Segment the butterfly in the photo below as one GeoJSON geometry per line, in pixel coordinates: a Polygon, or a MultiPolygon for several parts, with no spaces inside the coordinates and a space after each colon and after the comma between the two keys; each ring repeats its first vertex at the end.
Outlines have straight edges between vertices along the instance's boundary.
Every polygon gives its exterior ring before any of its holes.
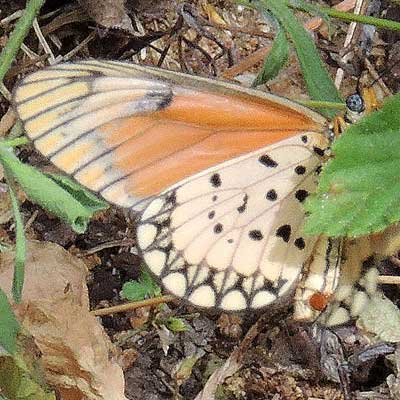
{"type": "Polygon", "coordinates": [[[360,281],[362,272],[343,274],[342,240],[305,237],[302,232],[305,215],[302,203],[315,188],[321,165],[329,156],[329,122],[316,112],[287,99],[232,84],[124,62],[88,60],[51,66],[28,75],[17,86],[13,94],[13,104],[26,132],[36,148],[60,169],[85,186],[115,205],[138,211],[137,246],[144,261],[166,290],[196,306],[231,311],[256,310],[279,305],[294,296],[298,319],[314,318],[320,314],[317,298],[331,298],[337,290],[340,276],[346,276],[347,294],[339,298],[334,312],[327,320],[327,324],[341,323],[354,314],[350,306],[343,307],[345,299],[354,298],[354,283],[360,281]]]}

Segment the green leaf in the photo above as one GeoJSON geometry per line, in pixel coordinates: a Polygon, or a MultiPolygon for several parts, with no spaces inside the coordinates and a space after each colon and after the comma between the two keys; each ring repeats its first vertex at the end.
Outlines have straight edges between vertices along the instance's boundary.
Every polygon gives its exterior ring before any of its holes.
{"type": "Polygon", "coordinates": [[[0,288],[0,347],[3,347],[9,354],[14,354],[16,350],[16,341],[17,335],[20,330],[20,327],[11,308],[7,298],[4,292],[0,288]]]}
{"type": "Polygon", "coordinates": [[[174,317],[168,317],[164,322],[165,326],[171,331],[175,333],[179,332],[183,332],[188,331],[188,328],[184,321],[182,319],[174,317]]]}
{"type": "Polygon", "coordinates": [[[103,210],[109,207],[108,203],[89,191],[79,184],[72,180],[68,177],[63,175],[55,174],[45,174],[54,181],[67,192],[70,194],[85,207],[93,212],[93,213],[98,211],[103,210]]]}
{"type": "Polygon", "coordinates": [[[354,237],[380,231],[400,220],[400,95],[395,95],[387,101],[382,109],[367,116],[358,123],[351,126],[332,146],[334,157],[323,169],[320,179],[319,186],[316,194],[308,198],[304,208],[311,214],[306,222],[305,231],[309,234],[325,234],[332,237],[347,236],[354,237]]]}
{"type": "MultiPolygon", "coordinates": [[[[306,84],[308,94],[314,100],[334,102],[343,102],[320,57],[314,42],[310,35],[298,21],[286,2],[281,0],[260,0],[253,2],[263,11],[271,12],[285,31],[287,36],[292,42],[295,49],[306,84]]],[[[337,113],[331,109],[321,109],[318,111],[328,117],[332,117],[337,113]]]]}
{"type": "Polygon", "coordinates": [[[93,206],[92,195],[83,189],[74,184],[67,184],[67,179],[62,179],[62,187],[52,179],[33,168],[20,162],[10,149],[0,144],[0,160],[8,174],[14,178],[21,186],[32,201],[40,205],[71,225],[72,228],[78,233],[82,233],[86,230],[87,224],[94,212],[101,208],[107,207],[100,207],[100,200],[97,205],[93,206]],[[70,186],[66,191],[66,186],[70,186]]]}
{"type": "Polygon", "coordinates": [[[18,353],[13,356],[6,356],[0,357],[0,387],[3,393],[9,400],[55,400],[56,398],[55,394],[47,387],[42,377],[40,365],[32,359],[32,356],[26,348],[24,353],[18,353]]]}
{"type": "Polygon", "coordinates": [[[262,69],[252,84],[252,87],[255,87],[264,83],[276,77],[281,69],[284,67],[288,60],[289,56],[289,45],[284,31],[280,29],[275,39],[272,47],[266,58],[262,69]]]}
{"type": "Polygon", "coordinates": [[[156,297],[161,295],[161,290],[155,282],[147,270],[143,269],[138,280],[139,281],[132,281],[124,283],[121,293],[121,298],[131,301],[140,301],[149,298],[156,297]]]}

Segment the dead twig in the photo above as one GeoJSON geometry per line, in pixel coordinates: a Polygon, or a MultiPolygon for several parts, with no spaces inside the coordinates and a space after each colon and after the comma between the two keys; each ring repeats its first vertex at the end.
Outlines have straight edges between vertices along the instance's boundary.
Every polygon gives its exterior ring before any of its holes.
{"type": "Polygon", "coordinates": [[[159,304],[171,302],[177,299],[171,295],[170,295],[167,295],[135,302],[128,303],[110,307],[94,310],[90,313],[96,316],[103,316],[118,313],[124,312],[131,311],[138,308],[145,307],[154,306],[159,304]]]}
{"type": "Polygon", "coordinates": [[[127,247],[132,246],[136,244],[136,241],[132,239],[124,239],[122,240],[115,240],[103,243],[92,248],[84,251],[80,252],[79,256],[83,257],[86,256],[91,255],[103,250],[116,247],[127,247]]]}
{"type": "Polygon", "coordinates": [[[378,277],[378,283],[381,284],[387,284],[396,285],[400,285],[400,276],[381,275],[381,276],[378,277]]]}

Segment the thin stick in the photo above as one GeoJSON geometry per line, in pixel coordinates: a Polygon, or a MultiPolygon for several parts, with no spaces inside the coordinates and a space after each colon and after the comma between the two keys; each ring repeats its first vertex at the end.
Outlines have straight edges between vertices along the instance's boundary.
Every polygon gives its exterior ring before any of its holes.
{"type": "Polygon", "coordinates": [[[162,296],[141,301],[133,302],[96,310],[90,312],[95,316],[103,316],[118,313],[130,311],[135,309],[147,306],[154,306],[159,304],[171,302],[177,299],[171,295],[170,295],[162,296]]]}
{"type": "Polygon", "coordinates": [[[387,284],[396,285],[400,285],[400,276],[398,276],[382,275],[378,277],[378,283],[381,284],[387,284]]]}
{"type": "Polygon", "coordinates": [[[105,249],[117,247],[133,246],[136,242],[135,240],[131,239],[124,239],[120,240],[115,240],[104,243],[101,244],[87,250],[82,251],[79,256],[87,256],[103,250],[105,249]]]}
{"type": "MultiPolygon", "coordinates": [[[[342,11],[349,11],[355,7],[356,1],[357,0],[345,0],[340,3],[334,6],[335,9],[342,11]]],[[[322,24],[324,20],[320,17],[314,17],[312,18],[306,22],[305,26],[306,28],[314,31],[318,29],[322,24]]]]}
{"type": "Polygon", "coordinates": [[[49,57],[48,59],[49,61],[50,66],[51,65],[55,64],[55,57],[49,45],[43,35],[36,18],[35,18],[33,22],[33,27],[40,43],[43,48],[45,52],[49,57]]]}
{"type": "Polygon", "coordinates": [[[23,10],[20,10],[16,11],[10,15],[4,18],[0,21],[0,27],[3,27],[7,25],[14,20],[20,18],[23,14],[23,10]]]}
{"type": "MultiPolygon", "coordinates": [[[[355,32],[357,24],[355,22],[351,22],[349,25],[346,37],[343,46],[343,50],[347,50],[351,43],[353,39],[355,32]]],[[[339,67],[336,72],[335,83],[336,88],[339,89],[342,83],[344,75],[344,70],[339,67]]],[[[356,14],[360,14],[362,6],[364,0],[357,0],[355,6],[353,13],[356,14]]],[[[341,60],[344,64],[351,55],[345,51],[341,51],[342,55],[341,60]]]]}
{"type": "Polygon", "coordinates": [[[62,61],[67,61],[71,58],[77,53],[92,40],[96,37],[96,32],[94,31],[90,33],[89,34],[80,44],[79,44],[73,49],[62,57],[62,61]]]}

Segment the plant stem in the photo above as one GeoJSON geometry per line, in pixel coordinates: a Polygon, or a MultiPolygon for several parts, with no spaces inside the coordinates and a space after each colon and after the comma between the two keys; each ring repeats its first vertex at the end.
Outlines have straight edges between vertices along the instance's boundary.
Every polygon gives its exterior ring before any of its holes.
{"type": "Polygon", "coordinates": [[[17,54],[24,39],[28,33],[32,25],[34,19],[39,11],[45,0],[28,0],[23,16],[18,20],[12,33],[11,33],[6,45],[0,55],[0,82],[2,82],[5,76],[17,54]]]}
{"type": "MultiPolygon", "coordinates": [[[[14,188],[14,181],[13,174],[5,164],[3,163],[4,173],[9,186],[9,191],[13,213],[14,214],[16,242],[16,251],[14,269],[13,285],[12,288],[13,298],[16,303],[20,303],[22,296],[22,292],[24,280],[25,270],[26,248],[24,228],[22,216],[19,209],[19,206],[16,192],[14,188]]],[[[1,158],[9,152],[9,148],[5,147],[1,143],[0,148],[0,156],[1,158]]]]}
{"type": "Polygon", "coordinates": [[[379,18],[374,17],[355,14],[341,11],[331,8],[321,8],[321,11],[332,17],[340,19],[347,21],[363,23],[364,24],[373,25],[377,27],[396,31],[400,31],[400,23],[395,21],[379,18]]]}

